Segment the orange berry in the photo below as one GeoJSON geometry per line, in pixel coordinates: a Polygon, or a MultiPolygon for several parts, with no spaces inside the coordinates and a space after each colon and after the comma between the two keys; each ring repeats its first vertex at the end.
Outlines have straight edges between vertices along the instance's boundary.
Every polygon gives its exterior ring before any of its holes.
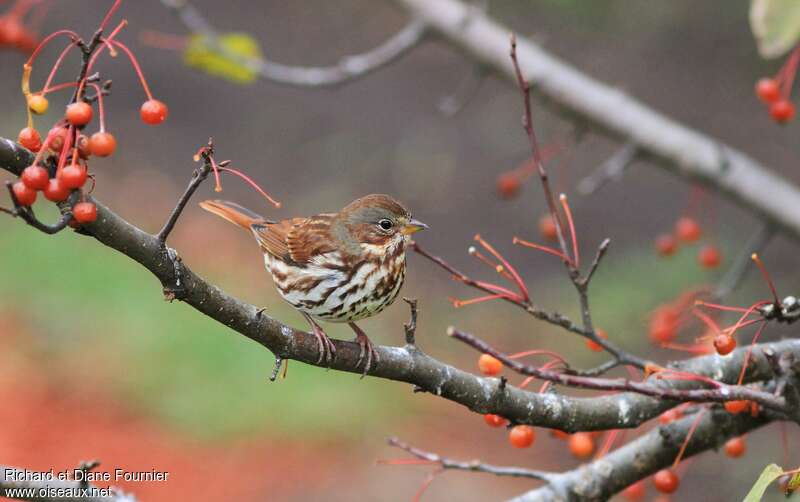
{"type": "Polygon", "coordinates": [[[785,123],[790,121],[794,118],[796,110],[792,102],[785,99],[781,99],[771,104],[769,108],[769,113],[773,120],[779,123],[785,123]]]}
{"type": "Polygon", "coordinates": [[[526,448],[531,446],[535,440],[535,432],[532,426],[526,425],[518,425],[511,428],[509,432],[509,440],[512,445],[517,448],[526,448]]]}
{"type": "Polygon", "coordinates": [[[542,216],[539,220],[538,225],[539,232],[544,239],[552,242],[556,242],[558,238],[556,226],[550,214],[542,216]]]}
{"type": "Polygon", "coordinates": [[[735,338],[729,335],[725,334],[720,334],[714,337],[713,343],[716,350],[718,354],[722,355],[726,355],[730,353],[735,349],[737,344],[735,338]]]}
{"type": "Polygon", "coordinates": [[[496,189],[499,196],[505,199],[510,199],[518,195],[521,185],[519,177],[512,173],[505,173],[500,175],[497,179],[496,189]]]}
{"type": "Polygon", "coordinates": [[[88,202],[79,202],[73,207],[73,211],[74,219],[79,223],[89,223],[95,221],[97,217],[97,209],[94,203],[88,202]]]}
{"type": "Polygon", "coordinates": [[[755,88],[755,93],[760,100],[766,103],[774,103],[780,99],[780,87],[777,81],[772,78],[762,78],[757,81],[755,88]]]}
{"type": "Polygon", "coordinates": [[[679,316],[676,311],[669,307],[660,307],[652,314],[649,324],[649,335],[651,342],[659,345],[671,342],[677,335],[679,316]]]}
{"type": "Polygon", "coordinates": [[[749,401],[745,400],[734,400],[725,402],[724,407],[729,413],[733,414],[737,414],[745,412],[749,409],[750,405],[749,401]]]}
{"type": "Polygon", "coordinates": [[[711,245],[707,245],[700,249],[698,256],[698,260],[701,265],[706,268],[714,268],[720,265],[722,260],[722,256],[719,250],[715,246],[711,245]]]}
{"type": "Polygon", "coordinates": [[[92,154],[99,157],[106,157],[111,155],[116,149],[116,139],[112,134],[105,132],[95,132],[90,139],[89,146],[92,154]]]}
{"type": "Polygon", "coordinates": [[[700,226],[695,219],[688,217],[680,217],[675,224],[675,233],[678,239],[685,242],[695,242],[701,237],[702,231],[700,226]]]}
{"type": "Polygon", "coordinates": [[[83,126],[89,123],[93,116],[93,110],[91,105],[83,101],[77,101],[79,102],[72,103],[67,106],[65,115],[68,122],[72,125],[78,127],[83,126]]]}
{"type": "Polygon", "coordinates": [[[738,438],[733,438],[727,441],[724,446],[724,450],[726,455],[732,458],[737,458],[742,456],[746,451],[746,443],[742,437],[736,437],[738,438]]]}
{"type": "MultiPolygon", "coordinates": [[[[600,352],[604,350],[602,346],[595,342],[591,340],[587,339],[586,344],[589,349],[596,352],[600,352]]],[[[608,339],[607,333],[602,329],[596,329],[595,332],[598,337],[602,339],[608,339]]]]}
{"type": "Polygon", "coordinates": [[[501,427],[507,423],[506,419],[498,415],[492,414],[485,414],[484,419],[485,423],[493,427],[501,427]]]}
{"type": "Polygon", "coordinates": [[[18,142],[27,149],[33,152],[38,152],[42,146],[41,138],[37,130],[31,127],[25,127],[20,132],[18,136],[18,142]]]}
{"type": "Polygon", "coordinates": [[[627,500],[632,502],[636,502],[644,498],[646,494],[646,487],[644,481],[637,481],[637,482],[627,487],[622,493],[627,500]]]}
{"type": "Polygon", "coordinates": [[[22,206],[31,206],[35,201],[37,197],[37,193],[35,189],[29,187],[22,181],[17,181],[12,186],[12,190],[17,203],[22,206]]]}
{"type": "Polygon", "coordinates": [[[571,435],[568,441],[568,447],[573,456],[580,459],[588,459],[594,452],[595,447],[594,440],[590,432],[578,432],[571,435]]]}
{"type": "Polygon", "coordinates": [[[676,251],[678,246],[677,242],[673,236],[669,234],[662,234],[657,237],[655,242],[655,246],[658,254],[665,257],[673,255],[676,251]]]}
{"type": "Polygon", "coordinates": [[[157,125],[162,123],[167,117],[168,109],[165,103],[155,99],[150,99],[142,104],[140,111],[140,116],[143,122],[150,125],[157,125]]]}
{"type": "Polygon", "coordinates": [[[490,376],[494,376],[498,375],[501,371],[503,367],[502,362],[494,357],[488,354],[483,354],[479,357],[478,364],[479,370],[485,375],[490,376]]]}
{"type": "Polygon", "coordinates": [[[680,484],[680,478],[672,470],[664,469],[657,472],[653,477],[654,484],[657,490],[663,493],[669,494],[675,492],[678,488],[680,484]]]}

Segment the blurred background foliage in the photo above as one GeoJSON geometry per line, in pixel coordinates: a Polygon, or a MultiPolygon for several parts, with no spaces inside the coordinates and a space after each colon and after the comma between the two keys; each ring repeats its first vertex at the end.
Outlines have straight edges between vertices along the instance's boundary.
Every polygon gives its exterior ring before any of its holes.
{"type": "MultiPolygon", "coordinates": [[[[412,392],[407,385],[326,371],[290,362],[287,379],[268,383],[273,360],[268,352],[177,302],[163,302],[158,283],[138,265],[70,231],[48,238],[8,218],[0,218],[0,373],[3,433],[0,448],[1,463],[44,469],[72,467],[83,458],[100,458],[108,469],[125,466],[171,471],[170,482],[125,484],[145,500],[174,500],[192,492],[198,500],[410,500],[424,477],[426,468],[376,466],[375,459],[400,456],[383,444],[390,434],[443,454],[553,470],[575,467],[563,444],[542,431],[532,450],[512,450],[503,431],[486,428],[481,417],[440,399],[412,392]]],[[[190,176],[194,151],[213,135],[221,158],[229,158],[285,204],[275,211],[234,179],[225,179],[223,195],[276,219],[333,210],[366,193],[385,192],[398,197],[433,228],[419,237],[421,243],[471,274],[492,276],[465,253],[477,231],[497,246],[522,272],[538,305],[576,316],[575,299],[555,258],[511,246],[512,235],[537,241],[536,222],[545,208],[536,183],[528,183],[518,198],[503,201],[495,192],[496,176],[526,160],[527,145],[519,123],[521,98],[505,81],[488,76],[462,111],[452,118],[441,114],[436,106],[473,72],[470,62],[435,38],[373,75],[335,89],[295,89],[260,81],[241,86],[184,66],[180,52],[152,45],[152,33],[189,36],[158,0],[127,1],[119,13],[131,23],[122,36],[136,51],[157,97],[170,104],[169,120],[157,129],[141,125],[137,116],[143,93],[127,65],[107,58],[100,70],[114,81],[113,95],[106,101],[108,127],[120,144],[113,158],[93,162],[98,197],[130,221],[151,232],[158,229],[190,176]]],[[[760,75],[774,73],[777,64],[760,61],[749,30],[746,0],[649,2],[554,0],[491,2],[491,14],[593,76],[620,87],[671,116],[737,146],[797,183],[796,126],[776,127],[753,96],[752,85],[760,75]]],[[[618,182],[589,197],[571,197],[585,257],[605,237],[612,237],[612,249],[592,288],[596,323],[626,348],[664,361],[682,354],[651,347],[645,335],[648,313],[692,286],[715,283],[722,271],[707,272],[696,263],[697,246],[686,247],[669,260],[656,257],[652,241],[691,206],[707,232],[704,241],[720,245],[727,265],[758,222],[709,192],[693,198],[690,185],[640,161],[618,182]]],[[[290,64],[327,64],[375,45],[404,24],[404,15],[389,2],[348,1],[264,2],[194,2],[221,30],[251,33],[267,57],[290,64]]],[[[451,323],[477,333],[509,352],[545,347],[558,350],[579,367],[603,360],[578,340],[498,303],[455,309],[446,298],[473,294],[413,255],[404,294],[421,300],[419,343],[423,350],[449,363],[477,371],[475,354],[444,336],[451,323]]],[[[191,205],[170,240],[187,264],[219,286],[293,326],[304,327],[303,319],[277,298],[251,238],[191,205]]],[[[686,465],[680,500],[732,500],[743,495],[766,463],[797,464],[797,452],[785,455],[778,426],[755,433],[747,456],[737,462],[710,452],[686,465]]],[[[542,141],[566,149],[550,163],[558,190],[573,194],[576,182],[596,168],[618,146],[588,132],[577,143],[573,126],[536,104],[535,121],[542,141]]],[[[424,500],[487,500],[511,496],[534,486],[528,481],[449,473],[433,483],[424,500]]],[[[0,106],[5,112],[0,135],[14,138],[26,119],[18,84],[24,55],[7,50],[0,53],[0,106]]],[[[68,27],[89,35],[109,3],[97,0],[51,1],[42,32],[68,27]]],[[[791,293],[796,286],[796,244],[779,238],[763,256],[782,292],[791,293]]],[[[380,343],[400,345],[407,311],[402,302],[362,326],[380,343]]],[[[744,305],[767,295],[765,287],[753,273],[729,302],[744,305]]],[[[34,68],[34,82],[40,82],[59,50],[51,49],[34,68]]],[[[53,97],[50,114],[38,122],[43,129],[63,104],[53,97]]],[[[332,337],[351,338],[347,327],[328,325],[332,337]]],[[[207,182],[195,199],[219,197],[207,182]]],[[[766,337],[782,337],[782,328],[770,328],[766,337]]],[[[688,343],[699,333],[695,328],[681,336],[688,343]]]]}

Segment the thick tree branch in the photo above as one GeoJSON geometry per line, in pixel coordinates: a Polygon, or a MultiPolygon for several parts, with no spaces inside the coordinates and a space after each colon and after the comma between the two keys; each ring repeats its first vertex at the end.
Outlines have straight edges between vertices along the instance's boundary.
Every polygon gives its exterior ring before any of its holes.
{"type": "MultiPolygon", "coordinates": [[[[651,158],[678,175],[698,181],[719,191],[727,197],[793,237],[800,238],[800,213],[788,208],[800,207],[800,190],[788,181],[774,174],[742,152],[673,120],[637,101],[619,90],[595,80],[541,49],[538,45],[525,38],[518,38],[517,56],[525,78],[544,96],[568,116],[592,126],[592,130],[604,133],[634,146],[642,158],[651,158]]],[[[513,64],[508,57],[508,45],[510,29],[478,10],[459,0],[394,0],[434,31],[468,54],[470,58],[498,72],[511,81],[516,81],[513,64]]]]}
{"type": "MultiPolygon", "coordinates": [[[[416,348],[379,346],[377,350],[381,363],[368,372],[372,376],[409,383],[420,389],[461,404],[476,412],[498,414],[515,423],[524,423],[569,431],[633,428],[672,407],[677,403],[630,393],[584,398],[530,392],[502,384],[500,379],[479,377],[434,359],[416,348]]],[[[238,300],[201,278],[181,262],[175,262],[166,255],[158,238],[130,224],[94,199],[98,213],[97,221],[83,226],[83,230],[105,245],[126,255],[146,268],[163,284],[170,284],[175,275],[175,267],[179,267],[184,291],[180,299],[202,313],[258,343],[284,359],[293,359],[314,365],[318,358],[318,343],[313,335],[284,325],[255,306],[238,300]]],[[[678,369],[732,382],[739,374],[745,351],[741,349],[728,357],[709,356],[688,360],[677,365],[678,369]]],[[[32,154],[14,142],[0,138],[0,167],[18,175],[34,159],[32,154]]],[[[337,357],[332,365],[333,369],[360,374],[362,370],[358,364],[360,346],[354,342],[335,340],[337,357]]],[[[774,370],[760,350],[755,349],[746,381],[759,381],[774,378],[774,370]]],[[[788,340],[760,346],[776,353],[791,352],[800,361],[800,340],[788,340]]],[[[686,389],[698,386],[697,382],[669,381],[665,385],[686,389]]]]}
{"type": "MultiPolygon", "coordinates": [[[[550,476],[548,484],[515,498],[511,502],[604,501],[628,486],[672,464],[696,416],[691,415],[667,425],[660,426],[602,457],[571,471],[550,476]]],[[[729,438],[739,436],[749,431],[769,423],[769,418],[762,416],[755,418],[748,415],[732,415],[722,410],[714,410],[702,417],[689,442],[683,458],[687,458],[707,450],[721,446],[729,438]]]]}

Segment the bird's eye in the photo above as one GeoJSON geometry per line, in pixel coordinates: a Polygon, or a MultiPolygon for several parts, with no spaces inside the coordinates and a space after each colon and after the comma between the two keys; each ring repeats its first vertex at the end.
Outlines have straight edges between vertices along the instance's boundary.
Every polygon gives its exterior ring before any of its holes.
{"type": "Polygon", "coordinates": [[[386,231],[392,229],[393,225],[392,221],[388,219],[383,219],[378,222],[378,224],[380,228],[386,231]]]}

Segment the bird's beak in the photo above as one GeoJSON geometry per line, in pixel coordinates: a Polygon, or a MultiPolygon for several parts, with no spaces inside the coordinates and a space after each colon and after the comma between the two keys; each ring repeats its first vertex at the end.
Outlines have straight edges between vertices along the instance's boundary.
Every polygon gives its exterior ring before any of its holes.
{"type": "Polygon", "coordinates": [[[410,235],[415,233],[429,228],[427,224],[421,222],[415,219],[411,219],[401,230],[402,235],[410,235]]]}

